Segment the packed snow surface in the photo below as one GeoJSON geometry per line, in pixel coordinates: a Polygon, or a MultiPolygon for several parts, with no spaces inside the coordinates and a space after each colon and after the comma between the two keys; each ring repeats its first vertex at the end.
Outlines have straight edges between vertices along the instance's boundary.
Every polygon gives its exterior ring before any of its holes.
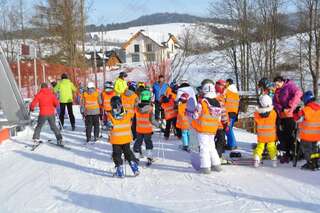
{"type": "MultiPolygon", "coordinates": [[[[195,172],[190,164],[190,155],[178,149],[180,142],[173,137],[168,141],[162,140],[157,132],[152,136],[155,147],[155,155],[159,156],[154,164],[150,168],[140,167],[141,173],[139,177],[127,177],[123,179],[112,177],[114,164],[111,159],[111,145],[106,142],[105,135],[101,142],[91,145],[83,145],[85,140],[84,125],[80,115],[78,113],[76,122],[77,128],[75,132],[70,131],[71,127],[67,125],[63,133],[66,144],[72,150],[65,150],[49,144],[43,144],[34,152],[30,152],[32,129],[28,128],[16,137],[0,145],[0,213],[33,212],[122,212],[126,213],[141,212],[211,212],[320,212],[320,172],[303,171],[290,165],[281,165],[277,168],[271,168],[268,161],[261,167],[256,169],[248,166],[223,166],[223,172],[204,175],[195,172]],[[165,150],[160,149],[162,143],[165,150]]],[[[236,129],[236,136],[243,153],[250,153],[250,144],[255,142],[255,135],[236,129]]],[[[44,141],[55,138],[46,125],[41,136],[44,141]]],[[[129,166],[125,165],[127,176],[132,176],[129,166]]]]}

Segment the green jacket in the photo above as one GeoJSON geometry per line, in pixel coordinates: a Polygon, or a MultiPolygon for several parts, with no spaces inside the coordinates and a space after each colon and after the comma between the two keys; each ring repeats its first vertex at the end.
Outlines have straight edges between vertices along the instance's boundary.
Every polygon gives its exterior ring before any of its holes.
{"type": "Polygon", "coordinates": [[[59,82],[54,89],[55,92],[59,94],[59,97],[60,103],[69,103],[73,102],[73,93],[77,91],[77,90],[73,83],[68,79],[64,79],[60,81],[59,82]]]}
{"type": "Polygon", "coordinates": [[[114,85],[114,90],[118,96],[119,96],[124,93],[128,86],[127,87],[127,82],[124,80],[120,78],[117,78],[114,85]]]}

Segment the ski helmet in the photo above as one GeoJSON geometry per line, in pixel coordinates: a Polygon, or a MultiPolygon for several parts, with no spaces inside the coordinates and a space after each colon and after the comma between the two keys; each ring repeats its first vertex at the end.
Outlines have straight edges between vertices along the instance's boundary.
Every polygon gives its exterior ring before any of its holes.
{"type": "Polygon", "coordinates": [[[210,98],[214,98],[216,97],[215,88],[213,81],[209,79],[205,79],[201,84],[202,84],[202,92],[204,95],[204,97],[210,98]]]}
{"type": "Polygon", "coordinates": [[[130,81],[126,84],[128,85],[128,89],[134,92],[136,91],[137,87],[137,83],[134,81],[130,81]]]}
{"type": "Polygon", "coordinates": [[[112,112],[111,112],[114,118],[117,119],[121,119],[123,117],[124,111],[121,99],[119,96],[113,96],[110,101],[111,102],[112,112]]]}
{"type": "Polygon", "coordinates": [[[305,105],[309,103],[310,102],[315,100],[315,98],[312,91],[306,91],[303,95],[302,99],[305,105]]]}
{"type": "Polygon", "coordinates": [[[273,104],[271,97],[268,95],[261,95],[259,98],[259,103],[262,108],[267,108],[272,106],[273,104]]]}
{"type": "Polygon", "coordinates": [[[145,89],[141,91],[140,96],[140,101],[143,102],[150,102],[151,100],[151,94],[150,90],[145,89]]]}
{"type": "Polygon", "coordinates": [[[110,92],[113,91],[114,87],[113,82],[109,81],[106,81],[104,84],[104,88],[106,92],[110,92]]]}
{"type": "Polygon", "coordinates": [[[95,84],[92,82],[88,82],[87,87],[89,89],[91,89],[95,88],[95,84]]]}
{"type": "Polygon", "coordinates": [[[258,83],[258,87],[262,88],[263,89],[267,89],[270,83],[270,81],[266,78],[264,77],[260,79],[258,83]]]}

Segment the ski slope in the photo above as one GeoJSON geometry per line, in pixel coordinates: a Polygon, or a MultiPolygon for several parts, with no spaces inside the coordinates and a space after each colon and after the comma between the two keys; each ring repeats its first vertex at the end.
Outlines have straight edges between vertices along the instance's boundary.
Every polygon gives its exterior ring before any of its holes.
{"type": "MultiPolygon", "coordinates": [[[[154,133],[155,155],[157,155],[160,142],[164,145],[164,159],[160,150],[160,158],[149,168],[140,168],[141,172],[140,176],[121,179],[112,177],[113,165],[111,158],[111,146],[103,140],[95,145],[83,145],[85,138],[83,122],[78,113],[76,123],[77,127],[76,132],[69,131],[70,125],[63,132],[64,138],[70,151],[59,148],[53,145],[43,144],[34,152],[29,151],[31,142],[32,130],[28,129],[0,146],[0,213],[33,212],[66,212],[70,213],[91,212],[155,213],[162,212],[210,212],[320,212],[320,172],[303,171],[290,165],[281,165],[277,168],[270,168],[267,161],[263,167],[257,169],[246,166],[223,166],[223,172],[209,175],[202,175],[195,172],[191,167],[189,161],[189,154],[178,149],[180,143],[173,138],[165,142],[159,139],[159,135],[154,133]]],[[[255,136],[242,130],[236,130],[236,136],[243,152],[250,152],[250,144],[255,141],[255,136]]],[[[54,139],[49,127],[45,126],[41,136],[43,140],[54,139]]],[[[131,176],[131,172],[127,164],[127,175],[131,176]]]]}

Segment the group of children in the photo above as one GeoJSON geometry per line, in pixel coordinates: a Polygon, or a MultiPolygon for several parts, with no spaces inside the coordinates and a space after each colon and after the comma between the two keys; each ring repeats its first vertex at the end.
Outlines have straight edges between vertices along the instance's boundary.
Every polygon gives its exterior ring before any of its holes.
{"type": "MultiPolygon", "coordinates": [[[[221,171],[224,150],[228,147],[232,149],[236,147],[234,143],[235,137],[232,128],[237,118],[239,107],[240,97],[231,79],[214,82],[208,78],[201,82],[201,87],[199,87],[197,97],[184,88],[191,86],[186,82],[179,85],[175,84],[170,86],[160,100],[163,115],[163,119],[156,120],[153,114],[152,93],[151,89],[143,83],[129,82],[121,95],[115,93],[113,82],[105,82],[103,91],[99,92],[94,83],[89,82],[81,97],[81,112],[85,120],[86,132],[86,143],[92,141],[92,127],[94,131],[93,141],[98,141],[100,134],[100,122],[101,120],[108,131],[108,139],[112,146],[113,151],[112,156],[116,169],[115,176],[124,177],[122,153],[130,166],[134,175],[139,175],[139,158],[143,157],[142,144],[145,142],[147,162],[150,166],[153,161],[153,145],[152,138],[154,126],[162,131],[165,139],[168,140],[172,131],[182,142],[182,149],[188,152],[192,151],[197,153],[200,161],[199,169],[201,173],[208,174],[212,171],[221,171]],[[129,144],[134,140],[133,152],[129,144]],[[231,141],[231,145],[226,142],[226,138],[231,141]]],[[[303,97],[304,107],[295,111],[295,119],[300,121],[299,128],[300,132],[301,146],[307,162],[303,167],[311,169],[318,168],[319,150],[317,143],[320,139],[320,104],[316,103],[311,92],[306,92],[303,97]]],[[[257,146],[254,152],[254,166],[259,167],[265,147],[267,147],[273,167],[277,166],[277,129],[276,124],[277,114],[273,108],[273,101],[269,94],[263,93],[259,98],[259,105],[254,114],[257,133],[257,146]]]]}

